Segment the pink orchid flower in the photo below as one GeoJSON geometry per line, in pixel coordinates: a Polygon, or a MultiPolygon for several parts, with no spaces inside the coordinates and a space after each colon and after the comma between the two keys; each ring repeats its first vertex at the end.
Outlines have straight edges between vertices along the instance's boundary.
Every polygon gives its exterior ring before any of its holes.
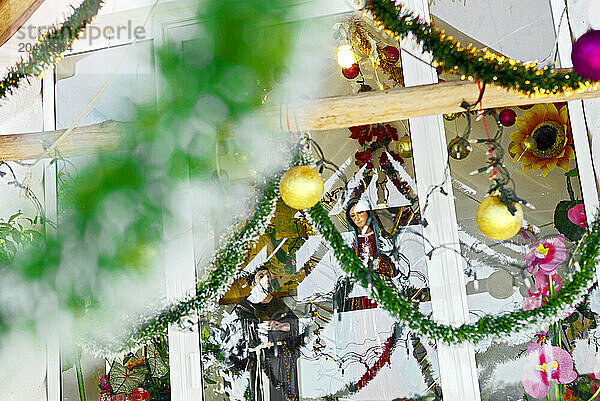
{"type": "Polygon", "coordinates": [[[574,206],[568,210],[567,215],[568,219],[573,223],[583,228],[587,227],[585,211],[583,203],[581,203],[574,206]]]}
{"type": "Polygon", "coordinates": [[[537,265],[539,267],[539,271],[544,273],[546,275],[552,275],[556,272],[556,267],[566,259],[567,253],[565,242],[565,238],[563,234],[550,239],[539,241],[533,244],[525,256],[525,264],[529,273],[533,273],[537,265]]]}
{"type": "MultiPolygon", "coordinates": [[[[550,297],[550,293],[548,283],[548,276],[544,272],[540,271],[534,276],[534,285],[536,292],[528,291],[529,297],[524,300],[523,310],[530,310],[538,308],[547,302],[550,297]]],[[[551,275],[554,292],[556,294],[562,287],[564,280],[557,274],[551,275]]]]}
{"type": "Polygon", "coordinates": [[[556,346],[546,345],[542,347],[534,349],[527,356],[527,362],[522,374],[522,382],[525,392],[534,398],[542,398],[549,394],[550,381],[560,384],[566,384],[572,382],[577,378],[577,374],[574,370],[572,356],[565,350],[556,346]]]}

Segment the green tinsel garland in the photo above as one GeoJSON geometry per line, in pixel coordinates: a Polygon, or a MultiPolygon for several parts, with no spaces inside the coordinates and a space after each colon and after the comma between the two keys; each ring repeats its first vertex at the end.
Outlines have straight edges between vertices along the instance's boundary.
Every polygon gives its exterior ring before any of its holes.
{"type": "Polygon", "coordinates": [[[196,286],[196,294],[190,298],[169,305],[159,313],[142,322],[137,328],[123,343],[104,346],[103,355],[121,353],[138,348],[152,340],[156,336],[166,335],[168,326],[172,324],[183,324],[186,317],[192,316],[212,308],[216,303],[229,289],[243,261],[258,239],[263,234],[275,211],[276,203],[279,197],[278,185],[281,173],[267,180],[262,197],[258,200],[253,214],[242,228],[231,236],[223,247],[217,251],[209,268],[208,276],[204,280],[199,280],[196,286]]]}
{"type": "Polygon", "coordinates": [[[74,9],[73,14],[65,20],[63,24],[50,30],[39,38],[26,59],[18,61],[14,66],[10,67],[8,72],[4,78],[0,81],[0,98],[4,97],[8,94],[12,94],[13,90],[17,89],[21,80],[31,77],[39,77],[45,69],[54,64],[60,59],[61,55],[69,49],[75,41],[97,14],[105,0],[84,0],[78,8],[74,9]]]}
{"type": "Polygon", "coordinates": [[[513,89],[530,96],[559,94],[586,90],[591,87],[596,87],[598,83],[587,80],[571,71],[549,69],[547,66],[539,70],[537,63],[522,63],[503,56],[499,56],[485,49],[480,50],[471,46],[463,47],[456,40],[439,30],[435,26],[420,19],[401,5],[395,5],[393,0],[368,0],[365,7],[378,25],[382,26],[392,35],[400,39],[412,34],[425,51],[431,52],[435,61],[445,72],[461,75],[461,79],[470,79],[477,78],[484,82],[509,89],[513,89]]]}
{"type": "Polygon", "coordinates": [[[437,323],[423,314],[409,302],[397,296],[393,288],[389,287],[384,280],[378,278],[370,273],[357,256],[354,250],[345,245],[340,234],[331,221],[323,206],[319,204],[308,211],[315,228],[328,241],[343,269],[354,276],[358,283],[372,290],[372,297],[381,306],[413,330],[423,336],[455,344],[467,341],[476,342],[487,336],[504,337],[521,331],[556,322],[568,315],[583,298],[594,281],[596,260],[600,247],[600,219],[596,220],[578,245],[578,255],[573,254],[572,261],[578,256],[578,262],[574,262],[577,271],[565,280],[565,284],[557,295],[539,308],[527,311],[515,311],[498,316],[486,315],[473,324],[464,324],[457,327],[437,323]]]}

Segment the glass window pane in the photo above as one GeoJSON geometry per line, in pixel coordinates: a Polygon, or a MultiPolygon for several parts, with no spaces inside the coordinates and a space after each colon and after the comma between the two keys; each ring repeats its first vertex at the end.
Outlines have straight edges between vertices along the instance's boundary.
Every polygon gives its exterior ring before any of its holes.
{"type": "MultiPolygon", "coordinates": [[[[449,144],[451,169],[462,253],[465,264],[468,299],[472,322],[487,314],[499,315],[514,310],[534,309],[545,303],[558,292],[572,270],[568,265],[569,259],[584,231],[585,219],[567,108],[565,103],[551,103],[532,106],[512,107],[487,112],[484,118],[479,111],[445,116],[446,138],[449,144]],[[504,189],[527,201],[517,207],[515,217],[510,215],[506,206],[497,198],[485,196],[489,189],[500,182],[505,182],[504,189]],[[496,171],[486,168],[491,158],[503,161],[496,171]],[[484,139],[474,144],[463,143],[467,131],[469,139],[484,139]],[[525,207],[527,202],[536,208],[525,207]],[[469,119],[473,128],[468,130],[469,119]],[[488,137],[497,142],[489,142],[488,137]]],[[[595,345],[590,345],[590,330],[596,327],[594,315],[587,306],[556,325],[545,327],[541,332],[518,334],[506,340],[485,340],[476,345],[476,356],[482,400],[510,400],[546,398],[540,392],[550,393],[579,390],[591,396],[592,379],[581,370],[579,377],[559,390],[552,382],[537,393],[523,377],[536,377],[530,366],[532,358],[544,358],[537,349],[539,345],[559,347],[566,351],[567,359],[575,357],[577,349],[595,353],[595,345]]]]}

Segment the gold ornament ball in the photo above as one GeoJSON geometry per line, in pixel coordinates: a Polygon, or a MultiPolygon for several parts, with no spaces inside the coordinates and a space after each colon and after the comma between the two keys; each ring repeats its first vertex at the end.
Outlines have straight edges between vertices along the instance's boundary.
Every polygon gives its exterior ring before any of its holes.
{"type": "Polygon", "coordinates": [[[520,204],[512,202],[516,209],[515,215],[512,215],[506,206],[502,202],[499,196],[489,196],[481,202],[476,211],[476,222],[481,232],[488,237],[497,240],[504,240],[510,238],[515,235],[520,231],[522,221],[524,217],[520,204]]]}
{"type": "Polygon", "coordinates": [[[448,147],[448,152],[451,157],[457,160],[461,160],[466,158],[470,154],[471,150],[471,146],[467,140],[459,136],[457,136],[449,142],[448,147]]]}
{"type": "Polygon", "coordinates": [[[459,113],[448,113],[443,115],[444,119],[448,121],[452,121],[459,117],[459,113]]]}
{"type": "Polygon", "coordinates": [[[403,158],[411,158],[412,156],[412,146],[411,139],[409,135],[404,135],[404,136],[400,138],[397,142],[396,147],[397,153],[403,158]]]}
{"type": "Polygon", "coordinates": [[[296,166],[284,173],[280,181],[279,189],[283,201],[290,207],[298,210],[310,208],[316,204],[320,200],[323,190],[323,181],[320,175],[312,169],[306,166],[296,166]]]}

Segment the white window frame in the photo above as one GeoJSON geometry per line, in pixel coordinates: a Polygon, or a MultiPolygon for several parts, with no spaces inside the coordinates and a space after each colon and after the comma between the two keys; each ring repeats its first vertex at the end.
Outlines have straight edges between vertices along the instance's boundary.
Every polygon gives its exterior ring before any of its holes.
{"type": "MultiPolygon", "coordinates": [[[[431,244],[452,244],[432,254],[428,267],[434,320],[441,323],[457,325],[468,322],[469,314],[465,281],[458,237],[458,228],[451,181],[446,179],[445,191],[448,195],[434,194],[423,217],[430,223],[424,230],[424,235],[431,244]]],[[[179,222],[176,230],[166,229],[164,234],[166,242],[163,255],[165,266],[170,273],[165,275],[169,301],[177,299],[195,289],[196,274],[191,206],[190,187],[186,185],[179,189],[186,218],[179,222]]],[[[414,165],[419,199],[425,199],[430,188],[445,181],[447,154],[446,139],[442,117],[438,115],[410,119],[414,157],[414,165]]],[[[200,339],[197,330],[185,333],[173,328],[169,328],[172,399],[178,401],[203,398],[200,339]]],[[[450,347],[438,341],[437,348],[442,392],[445,399],[476,401],[481,399],[473,346],[469,343],[450,347]]],[[[569,101],[569,110],[584,202],[590,224],[599,205],[597,183],[588,134],[600,138],[600,121],[584,114],[586,107],[591,107],[594,100],[569,101]]],[[[154,40],[155,52],[168,42],[178,47],[188,36],[186,31],[199,23],[194,14],[175,7],[169,16],[154,20],[146,40],[154,40]]],[[[434,69],[405,52],[401,54],[406,86],[437,83],[437,75],[434,69]]],[[[48,401],[61,401],[61,373],[58,340],[50,335],[47,356],[48,401]]],[[[55,130],[54,71],[44,75],[43,94],[44,130],[55,130]]],[[[46,208],[49,217],[56,219],[56,177],[55,164],[46,163],[45,176],[46,208]]],[[[79,42],[67,56],[132,44],[132,39],[117,41],[97,40],[91,44],[79,42]]],[[[559,53],[563,68],[570,66],[571,39],[563,20],[563,27],[557,32],[559,53]]],[[[428,21],[430,17],[427,0],[405,0],[406,6],[428,21]]],[[[409,38],[401,42],[401,47],[425,60],[430,60],[432,56],[423,53],[409,38]]],[[[549,0],[557,29],[564,5],[564,0],[549,0]]],[[[132,10],[103,15],[97,17],[104,22],[111,18],[121,22],[118,15],[133,14],[132,10]]],[[[157,95],[161,93],[161,81],[157,70],[157,95]]],[[[334,9],[346,10],[345,5],[334,9]]]]}
{"type": "MultiPolygon", "coordinates": [[[[181,299],[195,289],[196,273],[191,214],[190,196],[182,193],[182,199],[186,200],[188,220],[177,226],[177,230],[164,230],[165,244],[162,254],[165,270],[170,273],[165,275],[165,284],[169,300],[181,299]]],[[[203,400],[202,377],[200,351],[200,340],[198,330],[186,332],[173,328],[169,328],[171,396],[173,401],[196,400],[203,400]]],[[[188,8],[171,2],[166,4],[158,3],[153,15],[167,15],[166,17],[149,19],[146,29],[147,36],[137,42],[154,40],[155,56],[159,45],[166,43],[170,29],[188,24],[195,17],[188,8]]],[[[47,401],[62,401],[62,375],[59,337],[54,333],[49,333],[47,341],[46,362],[47,392],[47,401]]],[[[52,131],[56,129],[55,89],[55,69],[45,73],[42,79],[43,85],[42,103],[44,114],[44,131],[52,131]]],[[[55,222],[57,218],[57,197],[56,164],[46,159],[44,172],[46,211],[48,217],[55,222]]],[[[85,40],[76,42],[72,50],[64,54],[70,56],[100,51],[122,46],[130,46],[136,39],[132,37],[124,39],[111,41],[101,38],[90,42],[85,40]]],[[[137,24],[142,25],[151,7],[144,7],[138,10],[134,9],[98,15],[93,24],[106,24],[113,20],[120,25],[126,16],[134,16],[137,24]]],[[[157,71],[157,94],[160,94],[160,79],[157,71]]],[[[55,235],[55,230],[49,229],[46,235],[55,235]]]]}

